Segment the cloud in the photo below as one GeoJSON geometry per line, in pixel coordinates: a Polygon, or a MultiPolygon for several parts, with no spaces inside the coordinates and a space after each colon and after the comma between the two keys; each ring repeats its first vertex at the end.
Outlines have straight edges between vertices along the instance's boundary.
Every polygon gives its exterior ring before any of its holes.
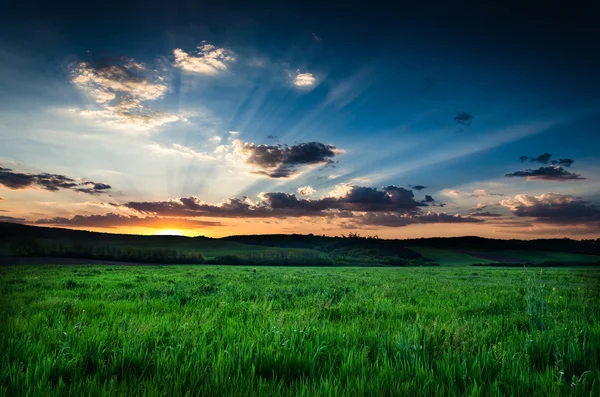
{"type": "Polygon", "coordinates": [[[410,188],[414,190],[418,190],[419,191],[427,188],[427,186],[419,185],[409,185],[410,188]]]}
{"type": "Polygon", "coordinates": [[[213,136],[208,139],[209,141],[217,143],[221,142],[222,138],[219,136],[213,136]]]}
{"type": "Polygon", "coordinates": [[[297,189],[298,194],[302,195],[303,196],[313,196],[316,191],[315,189],[310,186],[305,186],[297,189]]]}
{"type": "Polygon", "coordinates": [[[296,76],[293,81],[293,83],[296,87],[303,88],[307,88],[312,87],[314,86],[316,82],[316,78],[314,77],[312,73],[300,73],[299,70],[296,76]]]}
{"type": "Polygon", "coordinates": [[[19,223],[24,223],[28,222],[23,218],[20,218],[8,216],[4,216],[0,215],[0,222],[19,223]]]}
{"type": "Polygon", "coordinates": [[[460,198],[461,194],[460,195],[460,191],[453,189],[445,189],[441,191],[442,195],[452,198],[460,198]]]}
{"type": "Polygon", "coordinates": [[[184,145],[178,144],[171,144],[171,146],[163,146],[157,143],[153,143],[145,146],[148,150],[158,155],[165,156],[171,156],[183,158],[187,159],[202,160],[213,160],[216,158],[207,153],[202,152],[198,152],[191,148],[184,145]]]}
{"type": "Polygon", "coordinates": [[[314,40],[318,41],[322,41],[323,40],[319,37],[313,32],[314,33],[311,33],[314,40]]]}
{"type": "Polygon", "coordinates": [[[40,219],[34,222],[37,225],[71,226],[80,227],[108,228],[123,227],[145,227],[157,229],[191,229],[217,226],[221,226],[220,222],[203,221],[178,218],[148,217],[126,216],[114,213],[100,215],[76,215],[70,218],[63,217],[59,217],[40,219]]]}
{"type": "Polygon", "coordinates": [[[0,185],[12,190],[18,190],[39,188],[50,191],[57,191],[61,189],[69,190],[94,195],[108,193],[111,188],[108,184],[76,179],[64,175],[45,173],[41,173],[37,174],[14,172],[10,169],[0,167],[0,185]]]}
{"type": "Polygon", "coordinates": [[[90,95],[97,104],[96,109],[74,110],[82,116],[95,118],[116,123],[137,126],[144,128],[151,128],[182,119],[177,115],[154,111],[146,106],[145,102],[154,101],[163,97],[168,89],[164,77],[157,75],[155,71],[148,70],[145,66],[130,59],[123,58],[109,63],[105,62],[94,64],[82,61],[71,70],[71,82],[90,95]]]}
{"type": "Polygon", "coordinates": [[[312,142],[302,143],[290,146],[284,145],[256,145],[253,143],[243,143],[239,140],[234,140],[233,145],[234,156],[240,158],[243,163],[258,168],[253,174],[268,176],[270,178],[288,178],[298,172],[298,167],[306,165],[313,165],[315,164],[326,165],[334,164],[332,159],[340,152],[335,146],[318,142],[312,142]]]}
{"type": "Polygon", "coordinates": [[[474,116],[468,113],[463,111],[458,113],[454,120],[457,124],[468,126],[471,126],[472,121],[474,118],[474,116]]]}
{"type": "Polygon", "coordinates": [[[552,162],[550,163],[554,165],[559,165],[567,167],[570,167],[574,162],[574,160],[566,158],[563,159],[555,160],[550,161],[552,162]]]}
{"type": "Polygon", "coordinates": [[[574,160],[569,158],[562,158],[558,160],[549,160],[552,158],[552,154],[548,153],[545,153],[536,157],[520,156],[519,158],[522,163],[526,162],[529,159],[530,162],[535,162],[543,164],[548,164],[569,167],[574,163],[574,160]]]}
{"type": "Polygon", "coordinates": [[[435,201],[433,197],[430,195],[425,195],[425,197],[423,201],[424,202],[428,203],[433,202],[435,201]]]}
{"type": "Polygon", "coordinates": [[[546,153],[534,158],[530,158],[530,162],[535,162],[543,164],[548,164],[549,161],[552,156],[550,153],[546,153]]]}
{"type": "Polygon", "coordinates": [[[472,198],[476,198],[490,196],[504,196],[504,194],[502,193],[489,192],[483,189],[475,189],[468,197],[472,198]]]}
{"type": "Polygon", "coordinates": [[[124,64],[122,59],[119,64],[101,64],[95,67],[86,62],[82,62],[77,65],[72,72],[72,82],[83,88],[88,90],[98,103],[107,103],[119,97],[125,97],[123,101],[123,106],[133,106],[134,103],[124,104],[125,100],[142,101],[151,101],[161,98],[167,92],[167,87],[162,78],[147,76],[140,73],[146,70],[144,67],[138,68],[131,68],[130,61],[124,64]]]}
{"type": "Polygon", "coordinates": [[[555,165],[549,165],[551,166],[541,167],[537,169],[530,169],[522,171],[518,171],[511,173],[505,175],[505,177],[525,177],[529,180],[545,180],[558,181],[577,180],[581,180],[585,179],[578,174],[572,173],[565,170],[561,166],[555,165]]]}
{"type": "Polygon", "coordinates": [[[379,190],[375,188],[350,185],[342,185],[323,197],[316,199],[299,198],[294,194],[278,192],[260,193],[257,203],[247,197],[237,198],[231,198],[219,204],[213,204],[207,203],[195,196],[166,201],[150,202],[129,202],[120,206],[140,213],[161,216],[239,217],[279,217],[322,216],[343,211],[366,212],[385,212],[402,214],[409,213],[420,213],[421,208],[429,205],[415,199],[412,190],[394,186],[387,186],[379,190]]]}
{"type": "Polygon", "coordinates": [[[73,189],[78,192],[90,194],[94,195],[106,192],[111,189],[110,185],[102,183],[97,183],[88,181],[81,183],[80,187],[73,189]]]}
{"type": "Polygon", "coordinates": [[[228,69],[228,64],[236,60],[235,54],[231,51],[227,49],[214,46],[203,41],[203,44],[197,47],[195,54],[187,53],[178,48],[173,50],[175,61],[174,65],[186,71],[194,73],[209,75],[215,75],[228,69]]]}
{"type": "Polygon", "coordinates": [[[436,213],[430,211],[424,214],[402,214],[404,215],[386,213],[380,214],[368,214],[358,221],[365,225],[391,227],[401,227],[413,224],[424,223],[480,223],[484,221],[469,216],[453,215],[445,213],[436,213]]]}
{"type": "Polygon", "coordinates": [[[514,198],[502,200],[500,204],[505,207],[509,208],[514,215],[520,217],[532,217],[541,222],[561,224],[572,224],[600,222],[600,207],[597,206],[574,196],[554,193],[545,193],[538,196],[531,196],[524,194],[516,195],[514,198]]]}
{"type": "Polygon", "coordinates": [[[477,211],[475,212],[471,212],[469,215],[473,217],[498,217],[503,216],[500,214],[488,212],[483,212],[477,211]]]}
{"type": "Polygon", "coordinates": [[[136,212],[149,217],[187,217],[254,218],[325,218],[330,222],[336,219],[351,224],[374,225],[392,227],[397,227],[420,223],[479,223],[484,221],[471,216],[452,215],[445,213],[423,212],[421,208],[429,206],[427,199],[420,201],[416,200],[412,190],[394,186],[385,186],[380,189],[346,184],[342,184],[324,196],[315,199],[298,197],[294,194],[279,192],[261,193],[255,202],[246,196],[239,198],[231,198],[216,204],[207,203],[195,196],[164,201],[146,202],[130,202],[115,206],[136,212]]]}

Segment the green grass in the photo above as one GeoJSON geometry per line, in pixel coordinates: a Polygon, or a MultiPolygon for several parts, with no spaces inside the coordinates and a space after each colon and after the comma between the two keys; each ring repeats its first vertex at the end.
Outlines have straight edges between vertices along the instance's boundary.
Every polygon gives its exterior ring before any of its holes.
{"type": "Polygon", "coordinates": [[[516,250],[514,251],[510,251],[494,252],[494,253],[508,257],[514,257],[516,261],[522,260],[536,263],[549,262],[558,262],[596,263],[600,263],[600,256],[590,255],[585,255],[573,253],[554,252],[530,250],[516,250]]]}
{"type": "Polygon", "coordinates": [[[0,267],[0,396],[94,395],[181,395],[226,396],[276,395],[301,396],[498,396],[502,395],[537,396],[600,396],[600,269],[543,269],[465,268],[311,268],[192,266],[44,266],[0,267]]]}
{"type": "Polygon", "coordinates": [[[440,264],[440,266],[470,266],[474,264],[498,263],[495,261],[489,260],[463,253],[450,250],[419,247],[408,247],[417,252],[426,258],[431,259],[440,264]]]}

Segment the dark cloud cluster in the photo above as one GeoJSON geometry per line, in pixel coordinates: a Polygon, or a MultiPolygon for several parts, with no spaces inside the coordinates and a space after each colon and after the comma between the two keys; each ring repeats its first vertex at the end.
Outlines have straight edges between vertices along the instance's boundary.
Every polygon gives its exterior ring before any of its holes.
{"type": "Polygon", "coordinates": [[[530,159],[530,162],[535,162],[543,164],[548,164],[549,161],[552,156],[550,153],[545,153],[537,157],[533,158],[530,159]]]}
{"type": "Polygon", "coordinates": [[[102,215],[76,215],[70,218],[64,217],[57,217],[37,220],[34,224],[41,225],[46,225],[79,227],[112,228],[125,226],[130,227],[170,228],[187,229],[216,226],[221,226],[220,222],[193,220],[173,218],[128,216],[113,213],[102,215]]]}
{"type": "Polygon", "coordinates": [[[551,165],[549,166],[541,167],[537,169],[529,169],[521,171],[518,171],[504,175],[507,177],[525,177],[531,180],[545,180],[560,181],[577,180],[581,180],[585,179],[580,174],[572,173],[557,165],[551,165]]]}
{"type": "Polygon", "coordinates": [[[533,163],[534,162],[542,164],[547,164],[569,167],[574,163],[573,159],[566,158],[562,158],[557,160],[551,160],[553,154],[545,153],[536,157],[520,156],[519,158],[522,164],[528,161],[533,163]]]}
{"type": "Polygon", "coordinates": [[[230,199],[220,204],[208,204],[196,197],[181,198],[176,200],[149,202],[127,202],[121,206],[149,216],[225,217],[240,218],[269,218],[310,217],[347,218],[363,224],[396,227],[417,223],[447,223],[482,222],[480,220],[470,217],[431,212],[423,213],[422,208],[435,201],[432,196],[428,196],[423,200],[417,201],[412,190],[394,186],[386,186],[381,189],[358,186],[348,186],[341,194],[334,196],[327,196],[316,199],[300,198],[293,194],[279,192],[261,193],[259,202],[253,202],[247,197],[230,199]]]}
{"type": "Polygon", "coordinates": [[[335,146],[316,142],[308,142],[290,146],[286,145],[256,145],[252,143],[246,143],[241,150],[248,156],[245,162],[258,167],[262,169],[253,173],[263,175],[272,178],[286,178],[296,174],[298,166],[316,164],[330,165],[334,163],[333,159],[336,155],[337,150],[335,146]]]}
{"type": "Polygon", "coordinates": [[[518,195],[511,199],[503,200],[500,205],[507,206],[516,217],[532,217],[541,222],[560,224],[574,224],[593,223],[600,222],[600,207],[598,206],[573,196],[554,193],[545,193],[539,196],[518,195]]]}
{"type": "Polygon", "coordinates": [[[566,158],[564,159],[560,159],[556,161],[556,160],[551,161],[551,163],[555,165],[559,165],[569,167],[573,164],[574,160],[566,158]]]}
{"type": "Polygon", "coordinates": [[[563,158],[556,160],[551,160],[552,154],[548,153],[544,153],[536,157],[520,156],[519,158],[522,164],[526,162],[543,164],[546,165],[536,169],[529,169],[506,174],[505,177],[524,177],[531,180],[546,180],[557,181],[580,180],[585,179],[578,174],[567,171],[562,167],[570,167],[574,162],[574,160],[569,158],[563,158]]]}
{"type": "Polygon", "coordinates": [[[411,189],[420,191],[427,188],[427,186],[419,185],[409,185],[409,186],[411,189]]]}
{"type": "Polygon", "coordinates": [[[230,199],[218,205],[205,203],[196,197],[182,198],[175,200],[152,202],[128,202],[121,206],[143,213],[166,216],[208,216],[231,217],[272,217],[305,216],[317,215],[331,210],[340,211],[376,212],[415,213],[428,204],[415,200],[413,191],[401,187],[391,186],[384,187],[380,190],[371,187],[351,186],[344,194],[338,197],[324,197],[317,199],[298,198],[295,194],[278,192],[262,193],[260,202],[252,202],[247,197],[230,199]]]}
{"type": "Polygon", "coordinates": [[[26,223],[26,220],[23,218],[19,218],[15,217],[7,216],[0,215],[0,222],[19,223],[26,223]]]}
{"type": "Polygon", "coordinates": [[[45,173],[36,174],[15,172],[10,169],[0,167],[0,184],[9,189],[15,190],[37,188],[41,188],[50,191],[57,191],[61,189],[65,189],[88,194],[94,195],[106,193],[111,189],[110,185],[102,183],[98,183],[90,181],[79,181],[64,175],[45,173]]]}

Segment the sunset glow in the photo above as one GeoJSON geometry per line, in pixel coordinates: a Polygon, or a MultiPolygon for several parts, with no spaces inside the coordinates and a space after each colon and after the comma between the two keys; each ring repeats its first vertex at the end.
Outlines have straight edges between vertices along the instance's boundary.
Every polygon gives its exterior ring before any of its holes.
{"type": "Polygon", "coordinates": [[[182,231],[174,229],[162,229],[164,230],[160,230],[154,233],[155,235],[172,236],[183,236],[184,234],[182,231]]]}

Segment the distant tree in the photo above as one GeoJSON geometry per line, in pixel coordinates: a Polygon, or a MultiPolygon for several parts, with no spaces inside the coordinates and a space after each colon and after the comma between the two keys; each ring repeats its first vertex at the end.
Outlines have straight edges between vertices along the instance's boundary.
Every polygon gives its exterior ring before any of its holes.
{"type": "Polygon", "coordinates": [[[43,254],[43,248],[36,240],[30,239],[26,239],[20,240],[12,244],[11,249],[13,255],[18,256],[28,256],[39,255],[43,254]]]}

